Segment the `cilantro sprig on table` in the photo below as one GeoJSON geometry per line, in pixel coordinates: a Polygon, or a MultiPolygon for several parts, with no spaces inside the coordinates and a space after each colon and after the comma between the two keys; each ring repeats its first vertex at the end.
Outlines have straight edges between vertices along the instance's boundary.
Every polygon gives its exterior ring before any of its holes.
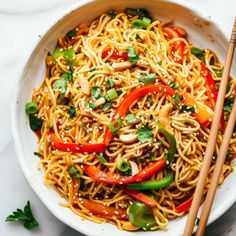
{"type": "Polygon", "coordinates": [[[18,208],[17,210],[13,212],[13,214],[8,216],[5,220],[7,222],[14,222],[19,221],[23,223],[24,227],[30,230],[38,226],[39,225],[35,218],[34,217],[32,213],[32,212],[29,200],[23,210],[18,208]]]}

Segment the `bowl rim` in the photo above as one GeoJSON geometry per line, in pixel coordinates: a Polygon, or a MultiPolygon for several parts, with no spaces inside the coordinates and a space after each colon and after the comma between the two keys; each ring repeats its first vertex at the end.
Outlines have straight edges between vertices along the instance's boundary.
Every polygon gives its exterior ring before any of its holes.
{"type": "MultiPolygon", "coordinates": [[[[17,158],[24,176],[29,184],[41,201],[55,217],[61,221],[61,222],[86,235],[91,235],[91,231],[79,227],[75,224],[54,210],[54,207],[47,203],[44,196],[34,184],[30,180],[30,172],[28,169],[27,165],[22,157],[24,155],[20,140],[20,136],[18,132],[17,119],[18,116],[17,109],[18,106],[17,99],[20,93],[21,82],[25,71],[32,55],[32,54],[42,39],[48,32],[52,28],[61,20],[75,10],[87,4],[94,2],[98,2],[98,0],[82,0],[69,6],[64,10],[51,19],[50,21],[43,29],[40,33],[41,37],[37,37],[37,39],[29,46],[30,48],[27,52],[23,58],[23,68],[16,82],[15,90],[14,88],[13,92],[12,101],[10,102],[11,124],[11,130],[12,136],[17,158]]],[[[209,14],[204,10],[197,6],[184,0],[167,0],[164,2],[173,3],[186,8],[194,12],[202,18],[215,24],[220,32],[228,39],[230,38],[230,31],[226,29],[224,25],[213,16],[209,14]]],[[[236,191],[235,194],[230,197],[225,205],[219,208],[218,211],[214,211],[214,215],[210,215],[207,225],[211,224],[213,222],[226,212],[236,201],[236,191]]],[[[194,232],[197,230],[194,228],[194,232]]]]}

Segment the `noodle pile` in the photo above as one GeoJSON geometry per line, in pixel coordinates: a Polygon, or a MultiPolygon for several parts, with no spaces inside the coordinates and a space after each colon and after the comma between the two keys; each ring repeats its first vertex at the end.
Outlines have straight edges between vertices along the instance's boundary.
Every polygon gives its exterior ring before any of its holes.
{"type": "MultiPolygon", "coordinates": [[[[61,55],[55,60],[51,55],[47,56],[47,72],[41,87],[33,92],[33,100],[37,103],[39,111],[37,117],[43,120],[42,128],[37,133],[39,137],[38,150],[41,156],[39,165],[43,168],[45,184],[55,189],[60,196],[66,199],[66,203],[61,203],[83,218],[99,223],[108,222],[116,224],[118,228],[126,230],[136,230],[140,228],[130,223],[128,219],[119,219],[115,217],[104,217],[94,214],[83,205],[83,198],[124,210],[128,213],[131,205],[135,200],[118,185],[99,182],[88,176],[84,171],[85,165],[93,165],[108,173],[133,174],[120,172],[117,165],[124,160],[135,164],[139,172],[150,163],[165,158],[169,145],[167,139],[160,133],[156,121],[160,122],[163,117],[170,126],[165,128],[176,138],[177,150],[174,160],[170,163],[170,168],[173,172],[174,180],[168,187],[149,191],[156,196],[157,205],[151,209],[157,223],[151,230],[165,229],[169,221],[184,214],[184,212],[178,213],[174,209],[192,194],[196,186],[206,147],[209,134],[209,128],[203,127],[191,111],[185,111],[174,104],[172,97],[163,93],[150,93],[133,102],[129,108],[127,114],[133,114],[134,122],[128,122],[125,115],[122,119],[122,125],[113,137],[102,156],[108,161],[102,164],[96,153],[77,153],[55,149],[48,139],[48,132],[53,130],[56,136],[65,142],[82,144],[87,143],[94,144],[103,142],[105,130],[110,123],[117,108],[127,95],[135,89],[145,86],[138,78],[152,74],[156,75],[155,84],[164,84],[170,86],[171,81],[178,86],[211,114],[213,109],[210,105],[204,79],[201,75],[201,60],[191,53],[192,45],[184,38],[170,39],[162,28],[172,23],[155,20],[144,29],[131,28],[131,21],[139,17],[117,12],[115,16],[106,13],[95,19],[88,28],[84,23],[80,25],[73,31],[74,35],[68,35],[58,40],[58,47],[62,50],[73,49],[76,53],[73,59],[73,66],[61,55]],[[154,138],[150,141],[140,142],[137,138],[129,143],[122,142],[120,136],[130,134],[136,134],[144,125],[148,126],[154,138]],[[136,53],[139,57],[137,63],[126,66],[123,58],[112,58],[112,53],[116,50],[126,52],[128,47],[134,48],[136,53]],[[174,60],[172,53],[173,44],[177,41],[181,41],[184,45],[184,55],[183,60],[180,64],[174,60]],[[54,83],[62,79],[62,74],[69,71],[73,73],[72,79],[66,85],[66,91],[55,87],[54,83]],[[104,99],[111,88],[115,89],[119,96],[108,103],[104,99]],[[69,171],[72,165],[81,176],[75,179],[69,171]],[[104,59],[103,54],[109,49],[110,51],[104,59]],[[100,93],[100,98],[95,98],[96,92],[100,93]]],[[[205,48],[204,62],[211,73],[217,86],[220,80],[218,73],[224,68],[213,52],[205,48]]],[[[229,155],[224,165],[219,184],[232,172],[231,162],[236,155],[236,138],[234,133],[229,145],[229,155]]],[[[219,131],[216,144],[216,151],[213,158],[204,192],[206,194],[211,178],[223,133],[219,131]]],[[[236,83],[231,78],[226,96],[228,100],[235,96],[236,83]]],[[[167,169],[162,169],[151,176],[151,180],[162,179],[167,173],[167,169]]],[[[183,29],[175,26],[183,35],[187,34],[183,29]]]]}

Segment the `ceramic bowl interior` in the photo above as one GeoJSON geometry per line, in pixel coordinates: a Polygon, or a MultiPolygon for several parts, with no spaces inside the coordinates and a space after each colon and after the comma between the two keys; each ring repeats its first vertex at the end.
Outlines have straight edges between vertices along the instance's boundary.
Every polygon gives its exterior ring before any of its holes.
{"type": "MultiPolygon", "coordinates": [[[[24,110],[25,103],[30,101],[33,89],[39,87],[43,80],[45,73],[45,57],[48,51],[52,51],[56,45],[57,39],[76,26],[80,23],[89,23],[100,14],[112,9],[120,11],[127,7],[140,8],[145,8],[156,18],[161,20],[174,19],[176,24],[186,29],[188,33],[188,39],[201,48],[210,48],[214,50],[222,62],[226,54],[227,44],[227,36],[226,32],[222,30],[222,26],[218,23],[209,15],[193,6],[181,1],[172,1],[154,0],[150,1],[126,0],[92,0],[80,2],[65,11],[64,14],[58,17],[51,26],[47,26],[46,32],[34,48],[27,62],[18,84],[12,108],[12,131],[18,158],[22,169],[26,178],[34,190],[42,201],[55,216],[65,223],[77,230],[87,235],[109,235],[118,236],[125,235],[129,236],[140,235],[144,232],[123,232],[119,230],[112,224],[98,224],[82,219],[67,209],[59,206],[57,202],[66,202],[54,190],[45,186],[43,182],[43,173],[37,169],[38,159],[32,154],[37,148],[37,139],[33,132],[29,129],[28,118],[24,110]]],[[[234,202],[236,198],[236,188],[232,187],[236,180],[236,174],[232,173],[218,190],[209,221],[210,223],[224,213],[234,202]]],[[[186,216],[169,222],[168,229],[163,231],[159,231],[158,235],[182,235],[186,220],[186,216]]],[[[157,232],[146,232],[149,236],[157,234],[157,232]]]]}

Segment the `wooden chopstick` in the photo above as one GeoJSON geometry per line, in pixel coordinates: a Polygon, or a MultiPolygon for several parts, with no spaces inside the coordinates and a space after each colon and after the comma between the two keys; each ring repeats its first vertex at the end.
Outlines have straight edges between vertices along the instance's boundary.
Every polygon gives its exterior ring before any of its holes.
{"type": "Polygon", "coordinates": [[[214,198],[217,189],[219,178],[222,172],[223,167],[227,152],[230,140],[233,132],[236,119],[236,97],[235,97],[233,106],[225,132],[223,139],[214,169],[211,182],[207,194],[202,210],[199,223],[196,234],[195,236],[200,236],[204,234],[205,229],[214,198]]]}
{"type": "Polygon", "coordinates": [[[202,199],[204,189],[213,154],[215,149],[215,144],[217,136],[220,121],[222,113],[224,103],[224,99],[228,82],[229,75],[231,67],[235,46],[236,40],[236,18],[235,20],[227,53],[222,79],[220,85],[219,92],[214,113],[211,128],[207,145],[202,165],[195,191],[193,196],[193,200],[188,217],[185,228],[183,236],[191,236],[200,204],[202,199]]]}

